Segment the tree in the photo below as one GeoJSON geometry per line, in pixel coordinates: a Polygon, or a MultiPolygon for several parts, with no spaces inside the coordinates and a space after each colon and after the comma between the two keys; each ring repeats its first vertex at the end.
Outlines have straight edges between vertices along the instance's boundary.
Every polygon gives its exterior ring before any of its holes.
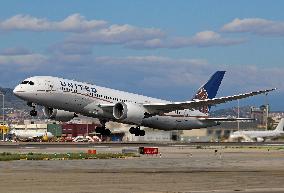
{"type": "Polygon", "coordinates": [[[275,121],[270,117],[267,118],[268,122],[268,128],[266,129],[270,130],[273,130],[274,128],[275,121]]]}

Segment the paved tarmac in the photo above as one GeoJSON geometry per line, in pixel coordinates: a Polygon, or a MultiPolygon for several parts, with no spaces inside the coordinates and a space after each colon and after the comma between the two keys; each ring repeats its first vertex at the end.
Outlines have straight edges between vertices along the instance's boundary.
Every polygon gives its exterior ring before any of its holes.
{"type": "MultiPolygon", "coordinates": [[[[170,145],[168,146],[159,146],[161,156],[148,156],[144,155],[136,158],[101,160],[65,160],[43,161],[18,161],[0,162],[0,192],[11,193],[43,192],[50,193],[55,192],[78,193],[101,192],[119,192],[123,193],[142,192],[156,193],[161,192],[279,192],[284,192],[284,146],[280,145],[266,146],[219,146],[170,145]]],[[[8,151],[11,152],[61,152],[82,152],[86,151],[91,147],[38,147],[34,147],[28,146],[19,148],[1,147],[0,152],[8,151]]],[[[91,146],[99,152],[121,152],[122,148],[136,148],[136,145],[117,146],[105,145],[91,146]]]]}
{"type": "Polygon", "coordinates": [[[129,147],[136,146],[134,147],[145,146],[156,146],[160,147],[177,146],[233,146],[268,146],[284,146],[284,141],[274,142],[276,141],[270,141],[266,142],[247,142],[243,143],[239,142],[187,142],[189,143],[181,142],[94,142],[96,143],[89,142],[91,143],[81,142],[76,143],[74,142],[47,142],[49,143],[41,142],[0,142],[0,149],[7,148],[17,148],[15,149],[21,148],[32,147],[40,148],[61,147],[59,148],[67,147],[65,148],[78,147],[82,148],[84,147],[101,146],[120,147],[131,146],[129,147]]]}

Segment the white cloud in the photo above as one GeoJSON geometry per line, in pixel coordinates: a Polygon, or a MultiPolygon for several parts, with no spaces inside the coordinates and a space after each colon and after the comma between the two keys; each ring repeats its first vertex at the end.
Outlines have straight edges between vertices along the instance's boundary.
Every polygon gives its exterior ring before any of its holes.
{"type": "Polygon", "coordinates": [[[21,47],[10,47],[12,48],[7,48],[1,51],[0,50],[0,55],[28,55],[32,53],[31,51],[25,48],[21,47]]]}
{"type": "Polygon", "coordinates": [[[160,39],[154,39],[143,41],[134,41],[127,44],[126,47],[137,49],[147,49],[168,48],[174,48],[193,47],[200,47],[221,46],[227,46],[239,44],[246,42],[246,40],[245,39],[229,38],[222,37],[221,34],[217,33],[213,31],[204,31],[196,33],[193,37],[175,37],[160,39]]]}
{"type": "Polygon", "coordinates": [[[41,54],[37,53],[33,53],[29,50],[26,48],[20,48],[14,47],[16,48],[8,48],[2,51],[0,51],[0,67],[4,73],[6,68],[13,69],[15,73],[17,70],[24,71],[34,71],[39,69],[43,67],[47,64],[48,64],[49,58],[48,56],[41,54]]]}
{"type": "Polygon", "coordinates": [[[5,66],[9,68],[13,68],[16,71],[18,69],[22,71],[32,71],[36,70],[40,68],[44,65],[48,63],[49,57],[46,56],[41,54],[31,53],[32,54],[16,55],[0,55],[0,66],[3,67],[5,66]]]}
{"type": "Polygon", "coordinates": [[[86,66],[90,69],[94,62],[93,63],[93,59],[91,56],[87,56],[78,54],[68,54],[56,53],[49,58],[49,63],[54,64],[54,67],[59,68],[64,70],[64,68],[70,68],[83,69],[85,65],[86,66]]]}
{"type": "Polygon", "coordinates": [[[68,38],[67,42],[77,43],[98,44],[122,44],[133,41],[140,40],[147,40],[159,37],[163,37],[165,34],[160,29],[150,28],[141,28],[126,24],[124,25],[112,25],[107,28],[104,28],[99,30],[86,33],[79,34],[75,34],[68,38]]]}
{"type": "Polygon", "coordinates": [[[47,49],[49,53],[58,54],[75,55],[88,55],[92,54],[92,46],[88,44],[76,44],[72,43],[60,42],[61,43],[57,43],[51,46],[47,49]]]}
{"type": "Polygon", "coordinates": [[[284,22],[276,21],[269,20],[260,18],[248,18],[242,19],[236,18],[231,22],[227,24],[224,25],[221,30],[224,32],[249,32],[255,34],[261,35],[280,36],[284,36],[284,22]]]}
{"type": "Polygon", "coordinates": [[[256,90],[262,88],[274,88],[276,87],[283,91],[284,87],[282,83],[281,77],[284,72],[284,68],[278,67],[279,68],[273,67],[269,67],[265,68],[263,67],[259,67],[255,65],[240,65],[236,66],[228,66],[223,68],[228,71],[227,75],[229,80],[224,83],[228,89],[233,87],[237,90],[241,91],[248,90],[246,91],[252,90],[256,90]]]}
{"type": "Polygon", "coordinates": [[[163,66],[172,65],[176,66],[181,65],[194,65],[198,66],[207,65],[207,61],[203,59],[176,59],[168,57],[158,56],[137,56],[117,57],[113,57],[105,56],[103,57],[98,57],[96,58],[96,62],[101,64],[108,65],[133,65],[131,66],[140,65],[156,65],[163,66]]]}
{"type": "Polygon", "coordinates": [[[0,30],[5,31],[22,30],[39,32],[46,31],[74,32],[69,36],[68,36],[62,44],[66,44],[60,46],[57,43],[54,47],[59,46],[62,52],[66,51],[72,54],[80,50],[73,52],[68,48],[72,47],[75,48],[77,44],[79,47],[84,48],[84,52],[90,52],[90,46],[85,46],[82,44],[95,45],[112,45],[117,44],[127,48],[136,49],[180,48],[187,47],[192,47],[227,46],[239,44],[247,41],[243,39],[227,38],[216,32],[210,30],[198,32],[192,37],[188,36],[182,37],[166,34],[163,30],[156,28],[147,28],[139,27],[127,24],[120,25],[116,24],[108,25],[106,21],[102,20],[88,20],[80,14],[75,13],[60,21],[51,21],[45,18],[40,18],[27,15],[16,15],[0,22],[0,30]]]}
{"type": "Polygon", "coordinates": [[[27,15],[16,15],[4,21],[1,21],[0,25],[0,29],[7,30],[25,30],[42,31],[47,30],[50,28],[51,28],[50,22],[45,19],[41,19],[27,15]]]}
{"type": "Polygon", "coordinates": [[[95,58],[95,63],[101,66],[103,70],[108,71],[114,71],[116,77],[116,74],[125,77],[129,74],[133,73],[139,75],[135,77],[140,80],[136,84],[144,87],[148,86],[152,88],[155,87],[168,87],[190,85],[194,84],[198,81],[199,84],[200,77],[207,71],[211,68],[206,59],[177,58],[179,59],[169,57],[157,56],[138,56],[116,57],[112,57],[106,56],[104,57],[99,57],[95,58]]]}
{"type": "Polygon", "coordinates": [[[203,46],[221,45],[230,45],[242,43],[244,41],[241,39],[235,39],[223,38],[220,34],[213,31],[201,31],[203,32],[199,32],[193,37],[189,40],[189,44],[191,43],[192,45],[203,46]]]}
{"type": "Polygon", "coordinates": [[[60,22],[56,22],[54,23],[55,29],[57,29],[61,31],[86,31],[95,29],[99,28],[104,27],[106,26],[107,22],[102,20],[91,20],[89,21],[85,19],[86,18],[77,13],[69,16],[67,18],[60,22]]]}
{"type": "Polygon", "coordinates": [[[238,65],[230,66],[209,64],[207,60],[203,59],[177,58],[158,56],[138,56],[116,57],[104,56],[106,57],[98,57],[94,59],[96,67],[101,66],[99,69],[109,72],[113,71],[113,74],[108,76],[114,77],[118,75],[121,77],[128,77],[128,78],[121,79],[121,81],[129,81],[130,77],[127,76],[133,73],[141,75],[136,81],[135,85],[139,85],[145,87],[156,88],[165,87],[169,88],[174,87],[190,87],[197,88],[208,79],[211,74],[218,70],[227,70],[226,76],[222,84],[223,90],[235,93],[260,89],[277,87],[284,90],[284,88],[280,78],[284,72],[284,68],[265,68],[252,65],[238,65]]]}
{"type": "Polygon", "coordinates": [[[71,15],[64,19],[64,20],[56,22],[57,21],[50,21],[44,18],[41,18],[33,17],[29,15],[16,15],[10,18],[0,22],[0,29],[3,30],[16,30],[39,31],[60,31],[75,32],[79,32],[91,30],[103,27],[107,24],[107,22],[102,20],[91,20],[89,21],[84,18],[86,17],[81,16],[81,15],[77,13],[72,15],[71,15]]]}

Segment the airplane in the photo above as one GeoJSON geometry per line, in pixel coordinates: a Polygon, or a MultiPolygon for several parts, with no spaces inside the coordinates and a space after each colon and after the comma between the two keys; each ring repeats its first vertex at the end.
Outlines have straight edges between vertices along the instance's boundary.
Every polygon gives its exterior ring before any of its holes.
{"type": "Polygon", "coordinates": [[[96,132],[105,135],[110,135],[111,131],[105,126],[108,121],[112,121],[127,124],[134,125],[128,131],[136,136],[145,136],[145,131],[140,129],[140,126],[148,127],[163,130],[187,130],[203,128],[215,126],[224,121],[251,120],[246,118],[219,118],[209,117],[209,111],[211,106],[256,95],[267,93],[276,89],[276,88],[251,92],[237,95],[215,98],[224,75],[226,71],[216,71],[206,83],[199,88],[191,100],[180,102],[174,102],[121,91],[82,82],[49,76],[34,76],[26,79],[16,86],[13,92],[16,96],[26,101],[28,105],[33,108],[30,112],[30,116],[37,116],[36,105],[42,105],[44,113],[47,118],[59,121],[69,121],[78,115],[78,114],[99,119],[102,127],[97,127],[96,132]]]}
{"type": "Polygon", "coordinates": [[[34,130],[19,130],[13,129],[15,130],[11,130],[10,133],[12,136],[13,137],[17,139],[15,140],[26,141],[36,141],[40,140],[43,141],[47,141],[53,138],[55,136],[50,132],[42,132],[34,130]]]}
{"type": "Polygon", "coordinates": [[[283,132],[284,124],[284,118],[282,118],[277,126],[274,130],[266,131],[236,131],[231,134],[229,138],[231,140],[237,140],[241,139],[245,141],[246,142],[263,142],[267,139],[274,139],[284,135],[284,130],[283,132]]]}

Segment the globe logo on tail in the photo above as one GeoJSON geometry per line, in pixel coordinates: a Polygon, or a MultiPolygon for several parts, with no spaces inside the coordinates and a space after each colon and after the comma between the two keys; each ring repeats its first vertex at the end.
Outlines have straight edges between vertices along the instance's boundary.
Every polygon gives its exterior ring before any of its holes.
{"type": "MultiPolygon", "coordinates": [[[[205,90],[203,86],[196,94],[194,98],[196,99],[203,100],[208,99],[208,94],[206,90],[205,90]]],[[[201,106],[203,107],[199,107],[198,110],[203,113],[208,114],[209,112],[209,107],[207,106],[201,106]]]]}

